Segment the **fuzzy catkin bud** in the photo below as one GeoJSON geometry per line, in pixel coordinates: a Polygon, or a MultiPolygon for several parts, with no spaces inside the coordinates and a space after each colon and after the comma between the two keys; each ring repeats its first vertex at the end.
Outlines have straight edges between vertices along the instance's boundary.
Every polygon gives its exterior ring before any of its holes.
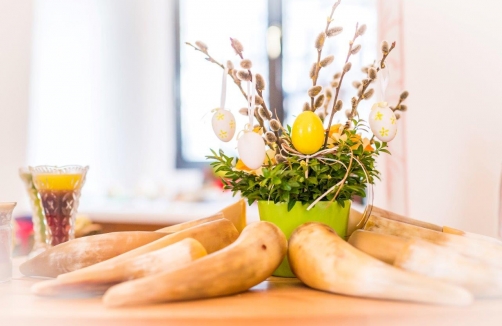
{"type": "Polygon", "coordinates": [[[270,111],[269,111],[262,107],[261,106],[258,110],[259,115],[265,120],[270,120],[272,116],[271,115],[270,111]]]}
{"type": "Polygon", "coordinates": [[[368,70],[368,77],[371,79],[376,79],[377,75],[377,70],[375,68],[371,67],[368,70]]]}
{"type": "Polygon", "coordinates": [[[353,55],[357,54],[360,50],[361,49],[361,45],[359,44],[356,45],[352,48],[351,53],[353,55]]]}
{"type": "Polygon", "coordinates": [[[343,104],[342,100],[339,99],[339,101],[338,99],[334,108],[335,111],[340,111],[342,108],[343,104]]]}
{"type": "Polygon", "coordinates": [[[399,113],[395,113],[396,118],[398,121],[401,117],[399,113]]]}
{"type": "Polygon", "coordinates": [[[255,103],[258,105],[260,105],[264,103],[264,101],[259,95],[255,95],[255,103]]]}
{"type": "Polygon", "coordinates": [[[265,88],[265,82],[263,76],[260,74],[256,74],[255,79],[256,77],[256,88],[259,90],[263,91],[265,88]]]}
{"type": "Polygon", "coordinates": [[[387,54],[389,51],[389,45],[387,41],[383,41],[381,44],[381,51],[385,54],[387,54]]]}
{"type": "Polygon", "coordinates": [[[317,37],[315,41],[315,47],[317,50],[321,50],[323,47],[325,41],[326,35],[324,32],[321,32],[317,37]]]}
{"type": "Polygon", "coordinates": [[[314,63],[311,68],[309,72],[309,75],[312,80],[315,76],[317,71],[317,63],[314,63]]]}
{"type": "Polygon", "coordinates": [[[363,90],[363,86],[362,85],[358,87],[358,91],[357,94],[358,96],[362,96],[363,90]]]}
{"type": "Polygon", "coordinates": [[[208,47],[204,42],[200,41],[196,41],[195,44],[197,47],[199,49],[204,52],[207,52],[208,48],[208,47]]]}
{"type": "Polygon", "coordinates": [[[238,70],[236,74],[237,78],[243,81],[250,81],[251,79],[251,74],[246,70],[238,70]]]}
{"type": "Polygon", "coordinates": [[[407,111],[408,108],[407,105],[402,104],[399,106],[399,110],[403,112],[407,111]]]}
{"type": "Polygon", "coordinates": [[[227,60],[226,66],[227,66],[229,70],[232,69],[234,69],[234,66],[232,62],[233,61],[227,60]]]}
{"type": "Polygon", "coordinates": [[[338,27],[333,27],[329,29],[328,30],[326,35],[329,37],[332,37],[337,35],[343,32],[343,27],[337,26],[338,27]]]}
{"type": "Polygon", "coordinates": [[[324,102],[325,97],[324,94],[322,94],[318,96],[315,100],[314,104],[314,108],[316,109],[320,107],[321,107],[324,102]]]}
{"type": "Polygon", "coordinates": [[[330,55],[326,57],[320,61],[319,65],[322,67],[326,67],[330,65],[334,60],[334,55],[330,55]]]}
{"type": "Polygon", "coordinates": [[[312,87],[308,90],[308,96],[310,97],[314,97],[318,95],[322,90],[322,86],[317,85],[312,87]]]}
{"type": "Polygon", "coordinates": [[[332,82],[331,81],[331,85],[333,88],[337,88],[339,86],[339,82],[340,81],[336,80],[332,82]]]}
{"type": "Polygon", "coordinates": [[[281,129],[281,125],[279,121],[275,119],[271,119],[273,120],[270,120],[269,125],[270,123],[270,128],[274,131],[279,131],[281,129]]]}
{"type": "Polygon", "coordinates": [[[240,62],[240,66],[244,69],[248,69],[248,70],[252,68],[252,61],[248,59],[244,59],[240,62]]]}
{"type": "Polygon", "coordinates": [[[236,54],[238,54],[242,53],[244,49],[242,44],[238,40],[234,38],[230,38],[231,42],[231,45],[234,50],[235,50],[236,54]]]}
{"type": "Polygon", "coordinates": [[[363,98],[366,99],[367,99],[371,98],[371,97],[374,93],[374,89],[370,89],[364,94],[363,98]]]}
{"type": "Polygon", "coordinates": [[[351,62],[348,62],[344,65],[343,70],[346,74],[349,70],[350,71],[352,65],[351,62]]]}
{"type": "Polygon", "coordinates": [[[351,110],[349,109],[348,108],[345,112],[346,117],[349,119],[351,119],[351,110]]]}
{"type": "Polygon", "coordinates": [[[340,72],[336,73],[333,77],[333,79],[339,79],[341,77],[341,73],[340,72]]]}
{"type": "Polygon", "coordinates": [[[408,91],[403,91],[400,96],[400,100],[403,101],[408,97],[409,93],[408,91]]]}
{"type": "Polygon", "coordinates": [[[361,87],[361,82],[357,81],[353,81],[352,83],[353,87],[357,88],[355,89],[359,88],[360,85],[361,87]]]}
{"type": "Polygon", "coordinates": [[[305,102],[303,106],[302,111],[310,111],[311,107],[310,109],[310,104],[307,102],[305,102]]]}
{"type": "Polygon", "coordinates": [[[326,113],[322,111],[318,111],[320,112],[317,112],[317,114],[322,121],[325,119],[326,115],[326,113]]]}
{"type": "Polygon", "coordinates": [[[239,108],[239,113],[245,116],[248,116],[249,114],[249,112],[248,108],[241,108],[240,110],[239,108]]]}
{"type": "Polygon", "coordinates": [[[276,154],[275,157],[275,161],[276,159],[277,163],[282,163],[287,161],[287,160],[284,156],[280,154],[276,154]]]}
{"type": "Polygon", "coordinates": [[[267,131],[265,134],[265,139],[270,143],[276,142],[277,141],[277,137],[275,135],[272,131],[267,131]]]}
{"type": "Polygon", "coordinates": [[[362,35],[366,32],[367,27],[364,23],[363,25],[361,25],[357,31],[357,35],[361,36],[362,35]]]}
{"type": "Polygon", "coordinates": [[[328,101],[332,98],[332,92],[328,87],[325,91],[326,99],[327,97],[328,101]]]}

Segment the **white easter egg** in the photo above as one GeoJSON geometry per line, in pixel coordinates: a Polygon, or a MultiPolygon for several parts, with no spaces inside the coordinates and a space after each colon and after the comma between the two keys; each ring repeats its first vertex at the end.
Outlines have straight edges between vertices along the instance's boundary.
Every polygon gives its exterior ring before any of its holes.
{"type": "Polygon", "coordinates": [[[265,143],[261,136],[255,132],[247,131],[238,139],[238,144],[237,146],[239,157],[245,165],[251,169],[257,169],[261,167],[264,161],[266,153],[265,148],[265,143]]]}
{"type": "Polygon", "coordinates": [[[226,142],[230,141],[233,137],[235,133],[235,129],[236,125],[234,115],[230,111],[219,108],[214,114],[212,118],[212,127],[215,134],[221,141],[226,142]]]}
{"type": "Polygon", "coordinates": [[[377,105],[372,107],[373,108],[370,114],[369,121],[370,127],[375,137],[384,142],[388,142],[394,139],[396,135],[397,131],[397,120],[395,115],[393,111],[388,107],[382,107],[377,105]]]}

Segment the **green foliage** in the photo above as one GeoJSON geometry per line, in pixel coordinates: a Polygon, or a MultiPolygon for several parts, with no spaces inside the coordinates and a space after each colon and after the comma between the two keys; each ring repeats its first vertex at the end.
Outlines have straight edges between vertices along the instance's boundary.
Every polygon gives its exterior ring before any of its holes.
{"type": "Polygon", "coordinates": [[[366,182],[373,184],[379,173],[375,166],[375,159],[382,152],[389,153],[385,142],[373,141],[373,151],[364,150],[362,143],[356,134],[358,129],[363,127],[359,121],[354,121],[355,128],[351,130],[344,130],[347,140],[338,142],[338,151],[316,158],[306,159],[291,155],[286,157],[288,161],[274,165],[270,164],[263,166],[260,173],[251,173],[235,169],[236,158],[225,155],[223,151],[216,152],[211,149],[212,155],[206,157],[213,161],[211,165],[215,172],[223,172],[224,189],[230,189],[235,194],[239,192],[246,198],[250,204],[257,200],[270,200],[274,202],[287,202],[290,210],[297,201],[309,204],[345,178],[347,172],[342,163],[350,170],[341,188],[337,187],[321,200],[332,201],[335,195],[339,191],[335,200],[343,206],[344,201],[355,196],[365,197],[366,182]],[[356,159],[363,165],[370,180],[366,180],[366,174],[356,159]],[[336,160],[340,162],[334,162],[329,160],[336,160]],[[350,162],[353,154],[352,165],[350,162]]]}

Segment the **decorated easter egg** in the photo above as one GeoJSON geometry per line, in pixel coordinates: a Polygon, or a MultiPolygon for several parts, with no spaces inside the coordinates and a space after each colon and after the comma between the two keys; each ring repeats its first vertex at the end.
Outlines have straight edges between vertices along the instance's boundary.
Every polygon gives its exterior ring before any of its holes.
{"type": "Polygon", "coordinates": [[[291,137],[295,149],[304,154],[311,154],[317,152],[323,144],[325,135],[323,124],[318,115],[311,111],[305,111],[298,115],[293,124],[291,137]]]}
{"type": "Polygon", "coordinates": [[[370,127],[375,137],[384,142],[388,142],[392,140],[396,136],[397,130],[397,120],[395,115],[393,111],[385,104],[378,103],[374,105],[370,114],[369,121],[370,127]]]}
{"type": "Polygon", "coordinates": [[[212,126],[213,130],[216,135],[221,141],[226,142],[230,141],[233,137],[235,133],[235,118],[233,114],[229,111],[224,109],[217,109],[214,114],[212,118],[212,126]]]}
{"type": "Polygon", "coordinates": [[[249,168],[253,170],[257,169],[261,167],[264,161],[266,152],[265,151],[265,143],[261,136],[257,133],[250,131],[246,131],[238,140],[238,145],[237,147],[240,160],[249,168]]]}

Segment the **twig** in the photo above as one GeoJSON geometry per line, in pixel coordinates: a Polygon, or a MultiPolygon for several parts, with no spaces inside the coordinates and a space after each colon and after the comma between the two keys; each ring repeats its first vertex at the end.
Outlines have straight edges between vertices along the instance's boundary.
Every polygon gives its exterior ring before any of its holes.
{"type": "MultiPolygon", "coordinates": [[[[323,147],[325,147],[327,143],[329,135],[329,131],[331,126],[335,111],[334,109],[338,98],[343,79],[346,73],[345,69],[343,69],[342,72],[338,85],[336,88],[335,93],[333,105],[331,112],[331,113],[325,136],[323,147]]],[[[349,44],[349,48],[348,52],[344,65],[347,64],[352,53],[353,44],[359,35],[358,33],[359,25],[357,22],[356,25],[354,36],[352,40],[351,40],[349,44]]]]}
{"type": "MultiPolygon", "coordinates": [[[[322,51],[324,44],[319,50],[318,48],[318,53],[316,67],[315,73],[313,79],[312,77],[313,83],[311,85],[316,86],[319,74],[319,72],[321,68],[320,64],[322,51]]],[[[341,0],[339,0],[332,6],[332,10],[330,15],[328,19],[327,20],[326,27],[324,33],[324,34],[326,38],[328,33],[329,27],[330,25],[333,20],[333,16],[335,11],[339,4],[340,4],[341,0]]],[[[311,97],[311,110],[315,112],[314,103],[314,97],[311,97]]]]}

